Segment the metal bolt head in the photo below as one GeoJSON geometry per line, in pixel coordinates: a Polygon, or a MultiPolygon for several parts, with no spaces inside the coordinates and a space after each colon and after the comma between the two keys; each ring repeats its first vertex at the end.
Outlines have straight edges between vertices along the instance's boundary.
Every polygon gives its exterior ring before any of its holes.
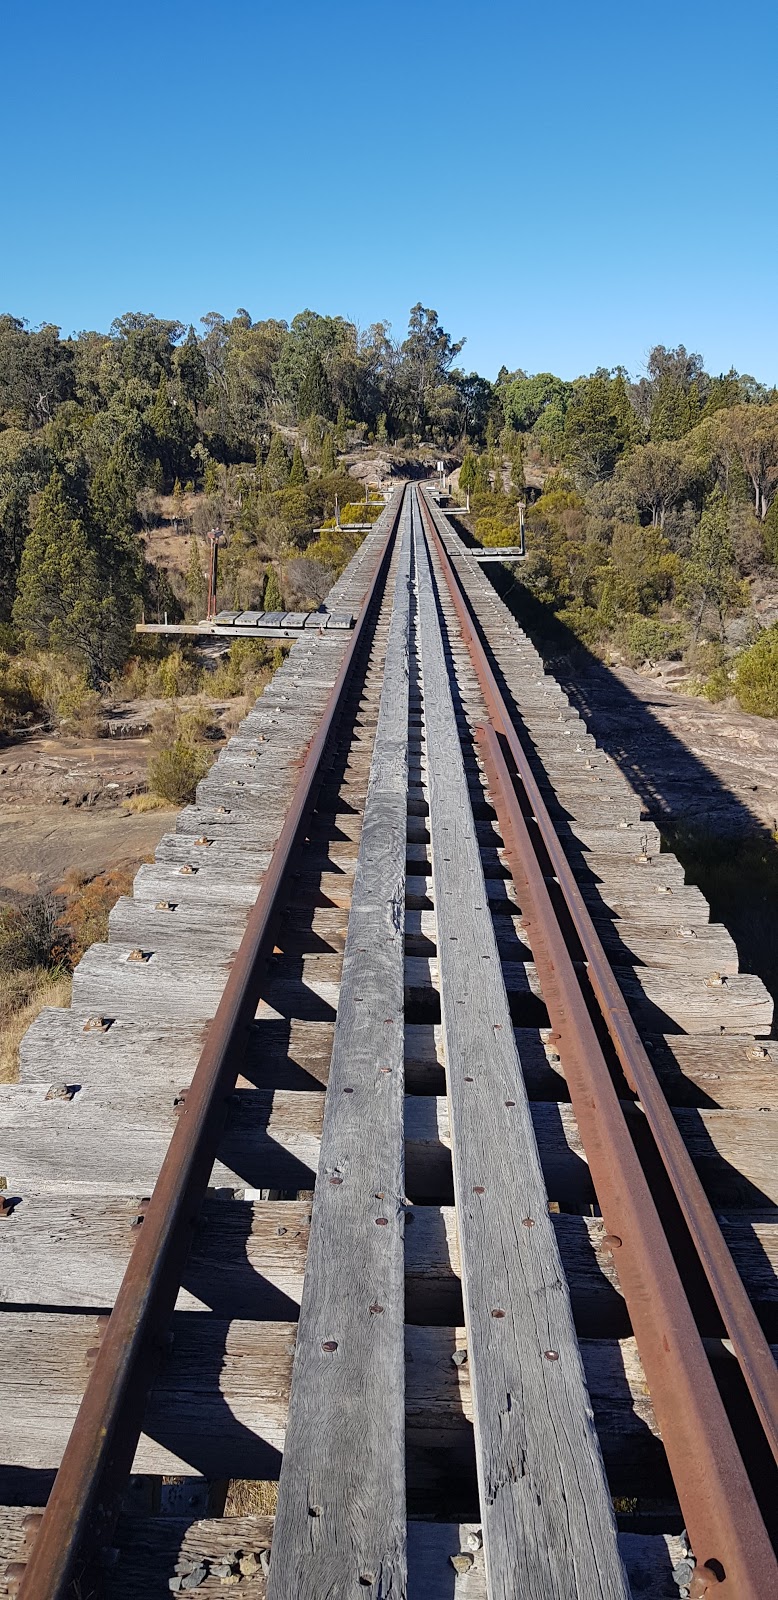
{"type": "Polygon", "coordinates": [[[702,1600],[706,1596],[714,1592],[722,1580],[713,1565],[708,1562],[695,1568],[689,1587],[690,1600],[702,1600]]]}

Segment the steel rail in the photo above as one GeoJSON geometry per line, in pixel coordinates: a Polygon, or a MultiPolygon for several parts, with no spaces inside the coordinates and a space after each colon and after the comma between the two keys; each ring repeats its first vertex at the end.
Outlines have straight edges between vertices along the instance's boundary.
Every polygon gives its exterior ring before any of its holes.
{"type": "Polygon", "coordinates": [[[46,1507],[40,1520],[18,1590],[19,1600],[66,1600],[77,1565],[110,1535],[142,1427],[145,1405],[166,1336],[191,1241],[194,1222],[205,1192],[266,973],[291,860],[302,839],[321,784],[323,761],[338,721],[356,657],[389,556],[404,498],[402,490],[388,518],[389,525],[370,576],[368,589],[335,682],[305,758],[295,792],[203,1048],[114,1305],[46,1507]]]}
{"type": "Polygon", "coordinates": [[[485,698],[495,725],[504,735],[581,945],[589,978],[629,1087],[637,1094],[695,1244],[698,1255],[753,1400],[774,1459],[778,1462],[778,1383],[773,1356],[750,1301],[634,1021],[623,996],[513,723],[483,649],[460,583],[433,521],[432,525],[447,576],[451,572],[466,608],[465,624],[469,648],[472,643],[483,657],[493,688],[485,698]]]}
{"type": "Polygon", "coordinates": [[[607,960],[484,649],[463,587],[422,493],[420,503],[493,726],[479,729],[479,740],[512,868],[529,904],[530,938],[551,1020],[564,1043],[564,1066],[574,1109],[647,1378],[674,1480],[698,1562],[692,1594],[703,1595],[711,1589],[734,1600],[760,1600],[778,1590],[778,1564],[672,1252],[636,1149],[561,928],[504,753],[509,752],[588,961],[595,994],[632,1086],[639,1094],[658,1149],[676,1189],[696,1247],[726,1322],[738,1332],[737,1351],[759,1399],[760,1419],[775,1420],[766,1367],[776,1382],[771,1353],[607,960]]]}

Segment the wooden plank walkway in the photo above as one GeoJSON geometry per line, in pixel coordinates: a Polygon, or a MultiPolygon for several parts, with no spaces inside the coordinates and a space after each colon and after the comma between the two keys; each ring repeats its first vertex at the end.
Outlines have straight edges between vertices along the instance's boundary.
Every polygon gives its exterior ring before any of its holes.
{"type": "Polygon", "coordinates": [[[403,1058],[405,855],[406,850],[410,545],[410,507],[407,497],[401,520],[384,675],[343,960],[295,1358],[289,1420],[281,1472],[269,1600],[320,1600],[325,1594],[350,1596],[363,1588],[400,1600],[406,1591],[404,1375],[404,1097],[403,1058]]]}
{"type": "Polygon", "coordinates": [[[488,1587],[491,1600],[536,1596],[626,1598],[628,1590],[569,1297],[547,1204],[547,1194],[515,1042],[467,786],[426,545],[417,512],[414,529],[424,712],[429,776],[429,822],[441,989],[441,1008],[463,1291],[475,1417],[476,1449],[488,1587]]]}
{"type": "MultiPolygon", "coordinates": [[[[677,1600],[686,1555],[682,1541],[615,1534],[609,1497],[650,1498],[676,1517],[665,1453],[593,1189],[517,897],[471,736],[485,709],[468,657],[418,540],[408,679],[408,550],[395,556],[398,606],[387,601],[302,853],[269,984],[254,1025],[178,1299],[170,1346],[150,1404],[135,1464],[146,1511],[118,1530],[112,1600],[167,1593],[187,1577],[206,1600],[236,1580],[249,1600],[379,1593],[418,1600],[584,1599],[677,1600]],[[278,1518],[151,1516],[155,1503],[203,1506],[218,1480],[280,1476],[278,1518]]],[[[348,635],[334,626],[301,638],[110,920],[109,942],[88,952],[76,974],[72,1009],[43,1012],[23,1043],[19,1084],[0,1087],[0,1136],[10,1213],[0,1224],[0,1330],[3,1336],[0,1496],[40,1504],[59,1458],[175,1119],[289,804],[302,757],[340,666],[348,635]]],[[[661,843],[659,831],[488,583],[441,524],[516,708],[568,855],[768,1338],[778,1341],[778,1043],[768,1038],[773,1007],[759,981],[739,971],[734,943],[661,843]]],[[[382,530],[378,524],[328,598],[332,613],[356,615],[382,530]]],[[[25,1506],[0,1507],[0,1600],[6,1600],[2,1561],[21,1554],[25,1506]]],[[[708,1324],[713,1360],[727,1359],[708,1324]]]]}

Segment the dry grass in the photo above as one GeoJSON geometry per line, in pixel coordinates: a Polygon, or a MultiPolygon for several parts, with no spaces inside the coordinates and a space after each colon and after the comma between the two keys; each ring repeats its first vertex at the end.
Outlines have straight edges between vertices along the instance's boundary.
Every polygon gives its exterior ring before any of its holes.
{"type": "Polygon", "coordinates": [[[0,991],[0,1082],[13,1082],[18,1076],[18,1047],[25,1033],[45,1006],[65,1007],[70,1004],[72,979],[70,971],[91,944],[107,940],[109,913],[119,897],[130,893],[139,862],[124,862],[92,877],[75,869],[68,872],[55,895],[18,908],[5,908],[0,929],[5,941],[0,944],[0,967],[3,976],[0,991]],[[48,912],[52,930],[50,939],[42,938],[40,915],[33,915],[41,907],[48,912]]]}
{"type": "Polygon", "coordinates": [[[92,943],[107,941],[109,913],[120,897],[131,894],[138,863],[134,861],[121,863],[93,876],[89,876],[75,869],[68,872],[57,892],[62,901],[61,925],[67,930],[70,963],[75,965],[92,943]]]}
{"type": "Polygon", "coordinates": [[[162,809],[172,809],[170,803],[154,793],[144,792],[127,797],[123,802],[123,809],[125,813],[141,814],[162,809]]]}
{"type": "Polygon", "coordinates": [[[21,1039],[43,1009],[50,1006],[67,1007],[70,1003],[72,979],[69,973],[44,967],[34,967],[3,975],[3,990],[0,1002],[0,1082],[12,1082],[17,1079],[19,1062],[18,1052],[21,1039]]]}
{"type": "Polygon", "coordinates": [[[241,1517],[259,1514],[266,1515],[276,1515],[278,1499],[278,1483],[274,1481],[252,1480],[230,1480],[223,1515],[241,1517]]]}

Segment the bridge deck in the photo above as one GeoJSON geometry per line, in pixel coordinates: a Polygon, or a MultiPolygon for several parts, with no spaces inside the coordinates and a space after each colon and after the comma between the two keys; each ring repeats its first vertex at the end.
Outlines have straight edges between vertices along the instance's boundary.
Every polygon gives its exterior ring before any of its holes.
{"type": "MultiPolygon", "coordinates": [[[[68,1592],[32,1577],[55,1514],[38,1523],[91,1374],[106,1360],[107,1323],[171,1140],[190,1117],[188,1093],[258,899],[266,892],[305,759],[346,665],[341,704],[279,896],[272,951],[237,1049],[223,1125],[175,1284],[148,1400],[123,1419],[134,1478],[109,1541],[116,1554],[100,1570],[85,1513],[82,1549],[111,1597],[236,1591],[255,1600],[366,1594],[444,1600],[628,1596],[659,1600],[688,1590],[695,1562],[722,1559],[728,1529],[711,1545],[697,1481],[677,1450],[677,1423],[660,1384],[628,1253],[603,1215],[597,1127],[580,1116],[571,1039],[561,1027],[536,909],[515,860],[480,729],[500,724],[455,602],[461,592],[480,631],[578,891],[603,945],[627,1017],[633,1019],[766,1339],[778,1341],[778,1101],[771,1001],[669,852],[615,763],[606,757],[480,569],[424,495],[411,490],[388,507],[327,599],[332,626],[307,628],[111,920],[108,942],[87,952],[75,975],[71,1010],[44,1012],[23,1041],[19,1083],[0,1089],[5,1196],[0,1226],[3,1356],[0,1417],[0,1594],[38,1600],[68,1592]],[[333,620],[363,618],[363,635],[333,620]]],[[[770,1557],[759,1526],[771,1480],[753,1423],[734,1448],[753,1499],[726,1558],[721,1600],[764,1595],[770,1557]]],[[[726,1372],[725,1401],[743,1414],[745,1383],[700,1270],[685,1256],[684,1296],[709,1376],[726,1372]]],[[[670,1239],[679,1220],[646,1139],[647,1114],[610,1054],[616,1102],[670,1239]]],[[[569,969],[594,1015],[588,961],[570,938],[569,969]]],[[[558,900],[561,880],[537,845],[542,880],[558,900]]],[[[714,1447],[728,1461],[727,1405],[714,1447]]]]}

